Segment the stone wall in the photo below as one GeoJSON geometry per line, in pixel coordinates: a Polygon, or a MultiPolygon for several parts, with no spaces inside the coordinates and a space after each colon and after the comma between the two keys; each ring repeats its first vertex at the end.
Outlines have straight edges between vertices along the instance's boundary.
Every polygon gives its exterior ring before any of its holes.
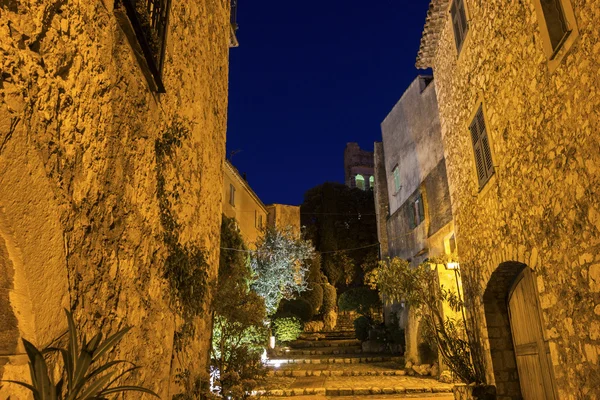
{"type": "Polygon", "coordinates": [[[426,177],[438,164],[444,155],[439,122],[435,89],[430,76],[418,76],[405,91],[398,102],[389,113],[381,124],[382,135],[385,157],[385,166],[388,185],[390,214],[394,214],[419,187],[426,177]],[[395,187],[393,171],[397,166],[400,179],[400,188],[395,187]]]}
{"type": "MultiPolygon", "coordinates": [[[[220,0],[172,1],[163,74],[166,94],[151,92],[130,46],[115,17],[113,1],[72,2],[45,0],[34,2],[5,1],[0,4],[0,223],[0,320],[8,323],[0,329],[0,337],[9,339],[0,352],[0,379],[26,379],[28,374],[19,338],[24,337],[43,347],[67,329],[62,308],[71,308],[84,332],[113,332],[127,325],[134,327],[118,347],[116,357],[134,361],[143,367],[131,379],[158,392],[164,398],[169,398],[178,388],[172,385],[177,366],[198,373],[206,366],[211,326],[207,313],[196,321],[196,339],[178,353],[173,349],[174,335],[181,323],[163,269],[168,252],[160,219],[164,209],[172,214],[179,227],[177,233],[181,246],[197,246],[207,250],[207,280],[217,277],[227,102],[229,23],[229,2],[220,0]],[[189,133],[162,165],[157,165],[156,146],[176,124],[189,133]],[[176,192],[180,195],[157,198],[160,177],[167,194],[176,192]]],[[[10,393],[21,399],[24,395],[11,385],[4,385],[0,398],[10,393]]],[[[211,299],[208,290],[199,300],[206,311],[211,299]]]]}
{"type": "Polygon", "coordinates": [[[380,259],[386,259],[388,255],[387,219],[389,215],[389,206],[387,180],[385,169],[385,156],[382,142],[376,142],[374,145],[374,166],[375,186],[374,191],[375,207],[377,222],[377,234],[380,247],[380,259]]]}
{"type": "Polygon", "coordinates": [[[361,149],[357,143],[352,142],[347,144],[344,153],[345,184],[350,187],[356,187],[355,177],[357,174],[361,174],[365,180],[365,188],[369,188],[370,177],[374,176],[374,167],[373,152],[371,152],[361,149]]]}
{"type": "Polygon", "coordinates": [[[268,214],[268,227],[279,229],[281,230],[289,228],[299,236],[301,231],[300,220],[300,206],[277,204],[272,204],[267,206],[268,214]]]}
{"type": "MultiPolygon", "coordinates": [[[[506,279],[514,281],[518,268],[500,270],[500,266],[523,265],[531,269],[537,277],[537,289],[542,310],[543,334],[548,343],[558,395],[560,399],[596,398],[600,377],[599,355],[600,351],[600,176],[600,76],[597,72],[600,68],[600,8],[594,0],[571,0],[578,29],[571,37],[572,46],[557,56],[558,64],[549,62],[543,48],[542,28],[533,1],[472,1],[466,1],[469,30],[461,51],[457,54],[451,23],[447,12],[433,60],[434,72],[462,273],[477,280],[475,290],[485,291],[499,303],[505,304],[507,294],[506,279]],[[481,191],[478,186],[471,140],[468,128],[479,104],[482,104],[496,173],[481,191]],[[496,285],[505,285],[504,289],[491,296],[496,285]],[[502,279],[492,279],[497,270],[502,279]]],[[[476,298],[481,330],[485,339],[488,381],[497,385],[499,398],[520,398],[519,388],[516,384],[513,350],[501,348],[506,342],[506,314],[486,308],[476,298]]]]}

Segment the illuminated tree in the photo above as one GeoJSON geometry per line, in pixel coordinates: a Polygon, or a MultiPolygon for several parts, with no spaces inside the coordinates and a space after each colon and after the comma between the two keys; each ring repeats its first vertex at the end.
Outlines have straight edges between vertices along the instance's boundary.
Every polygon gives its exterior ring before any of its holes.
{"type": "Polygon", "coordinates": [[[251,255],[251,266],[255,276],[255,280],[250,287],[264,299],[268,316],[275,313],[282,299],[292,299],[307,288],[306,276],[308,269],[308,262],[314,255],[314,250],[310,242],[301,239],[290,229],[279,230],[269,227],[257,243],[257,250],[251,255]]]}

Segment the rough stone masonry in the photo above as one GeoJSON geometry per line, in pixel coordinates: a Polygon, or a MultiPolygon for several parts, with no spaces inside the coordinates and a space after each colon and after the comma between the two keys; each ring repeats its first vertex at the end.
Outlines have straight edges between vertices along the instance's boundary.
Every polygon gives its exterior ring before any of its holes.
{"type": "Polygon", "coordinates": [[[571,35],[557,54],[549,55],[544,50],[544,21],[539,19],[538,0],[516,0],[464,1],[468,23],[468,31],[461,50],[457,52],[449,10],[452,1],[433,0],[418,62],[418,67],[433,67],[434,71],[459,254],[464,277],[475,277],[479,292],[471,291],[478,313],[486,350],[488,382],[497,384],[499,398],[520,398],[519,377],[522,371],[517,371],[505,303],[512,283],[521,269],[529,268],[535,276],[543,329],[543,340],[547,343],[557,395],[560,399],[596,399],[600,392],[600,96],[600,3],[588,0],[561,0],[561,7],[567,11],[572,7],[575,23],[570,22],[571,35]],[[479,190],[469,126],[480,104],[483,108],[495,172],[483,189],[479,190]]]}
{"type": "MultiPolygon", "coordinates": [[[[163,74],[166,94],[151,92],[133,50],[116,19],[113,0],[38,0],[34,1],[2,0],[0,4],[0,343],[0,379],[29,379],[20,338],[25,338],[44,347],[66,330],[63,308],[73,309],[78,323],[88,335],[99,330],[108,333],[128,325],[134,328],[121,343],[115,357],[133,361],[144,367],[131,380],[168,398],[179,389],[173,384],[177,367],[197,374],[206,366],[210,333],[210,318],[200,316],[196,321],[196,340],[175,352],[173,338],[182,324],[162,269],[168,255],[163,242],[165,233],[157,191],[157,158],[155,146],[176,122],[189,129],[189,136],[178,144],[162,169],[165,187],[172,195],[165,204],[179,226],[178,237],[183,246],[194,245],[207,250],[207,279],[216,279],[221,212],[222,163],[225,149],[229,34],[229,2],[223,0],[171,1],[163,74]]],[[[23,394],[6,384],[0,391],[2,400],[11,393],[22,399],[23,394]]],[[[210,291],[198,300],[206,307],[210,302],[210,291]]]]}

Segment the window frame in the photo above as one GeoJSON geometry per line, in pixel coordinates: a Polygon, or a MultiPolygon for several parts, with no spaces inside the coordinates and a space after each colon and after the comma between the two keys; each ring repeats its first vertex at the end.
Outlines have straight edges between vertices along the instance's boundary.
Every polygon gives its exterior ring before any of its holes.
{"type": "Polygon", "coordinates": [[[410,229],[414,229],[418,227],[422,223],[426,220],[425,213],[425,208],[423,196],[423,192],[419,192],[419,195],[410,202],[409,219],[409,225],[410,229]]]}
{"type": "Polygon", "coordinates": [[[400,177],[399,165],[397,164],[392,170],[392,178],[394,185],[394,193],[398,193],[401,189],[402,187],[400,177]]]}
{"type": "Polygon", "coordinates": [[[449,7],[449,11],[455,43],[457,54],[460,54],[466,40],[467,36],[469,32],[469,22],[466,4],[466,0],[452,0],[449,7]],[[455,24],[457,17],[459,20],[457,26],[455,24]],[[457,33],[457,27],[461,31],[457,33]],[[458,35],[460,32],[460,38],[458,35]]]}
{"type": "Polygon", "coordinates": [[[366,189],[366,185],[364,176],[361,174],[357,174],[354,176],[355,186],[355,187],[361,190],[365,191],[366,189]],[[357,179],[360,175],[362,182],[362,187],[359,187],[358,184],[358,179],[357,179]]]}
{"type": "Polygon", "coordinates": [[[570,0],[556,0],[560,3],[567,28],[567,31],[560,42],[557,44],[556,48],[553,47],[541,0],[532,0],[536,12],[543,50],[546,56],[549,69],[551,73],[555,71],[571,48],[579,35],[579,31],[576,18],[573,9],[572,4],[570,0]]]}
{"type": "Polygon", "coordinates": [[[233,184],[230,184],[230,191],[229,202],[232,207],[235,207],[235,194],[236,190],[233,184]]]}
{"type": "MultiPolygon", "coordinates": [[[[168,33],[171,4],[171,0],[164,0],[164,15],[158,19],[163,20],[164,24],[159,40],[159,47],[155,52],[150,44],[147,36],[147,32],[136,9],[135,0],[116,0],[114,11],[118,22],[125,34],[132,48],[139,65],[151,89],[158,93],[165,93],[166,90],[162,79],[168,33]]],[[[147,2],[151,0],[136,0],[139,1],[147,2]]]]}

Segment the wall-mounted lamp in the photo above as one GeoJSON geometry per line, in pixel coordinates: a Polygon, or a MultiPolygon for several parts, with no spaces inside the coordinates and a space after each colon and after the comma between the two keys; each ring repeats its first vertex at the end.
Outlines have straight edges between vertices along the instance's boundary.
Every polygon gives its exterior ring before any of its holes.
{"type": "Polygon", "coordinates": [[[459,268],[459,263],[457,262],[450,262],[446,264],[445,263],[446,269],[451,270],[458,270],[459,268]]]}

